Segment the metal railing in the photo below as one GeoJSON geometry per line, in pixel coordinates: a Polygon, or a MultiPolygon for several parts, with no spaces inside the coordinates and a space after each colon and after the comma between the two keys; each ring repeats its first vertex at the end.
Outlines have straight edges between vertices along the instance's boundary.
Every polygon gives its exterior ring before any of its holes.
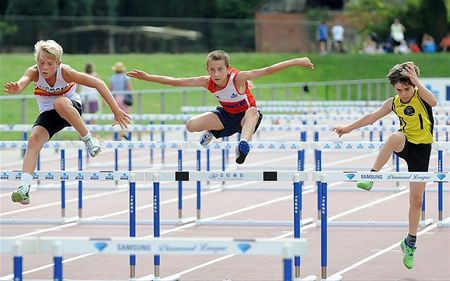
{"type": "MultiPolygon", "coordinates": [[[[273,101],[277,100],[304,101],[326,101],[330,100],[359,101],[383,100],[392,95],[392,89],[388,82],[384,79],[369,79],[365,80],[351,80],[337,81],[315,82],[305,82],[274,84],[266,84],[256,85],[252,92],[257,101],[269,100],[273,101]]],[[[135,96],[136,114],[149,113],[180,113],[181,106],[196,106],[217,105],[216,99],[206,89],[198,88],[168,88],[162,89],[135,90],[131,93],[135,96]],[[155,95],[159,95],[159,112],[154,108],[149,110],[143,103],[147,100],[151,100],[151,104],[158,104],[155,99],[155,95]],[[179,107],[175,107],[178,103],[179,107]]],[[[31,94],[21,94],[23,95],[0,96],[0,107],[5,108],[11,106],[11,104],[6,104],[7,101],[20,101],[20,106],[17,104],[12,105],[18,110],[20,109],[21,123],[30,123],[27,119],[26,114],[28,107],[27,101],[35,97],[31,94]]],[[[115,92],[115,94],[120,94],[120,92],[115,92]]]]}

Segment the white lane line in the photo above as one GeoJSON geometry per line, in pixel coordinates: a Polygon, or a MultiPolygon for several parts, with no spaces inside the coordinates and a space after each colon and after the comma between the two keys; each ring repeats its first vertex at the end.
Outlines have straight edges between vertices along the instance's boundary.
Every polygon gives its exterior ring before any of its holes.
{"type": "MultiPolygon", "coordinates": [[[[32,207],[28,207],[12,211],[0,213],[0,217],[8,215],[12,215],[25,212],[33,211],[44,208],[49,207],[60,205],[62,203],[59,201],[56,202],[43,204],[32,207]]],[[[119,189],[121,190],[116,190],[104,192],[96,194],[85,196],[83,196],[83,200],[92,199],[108,195],[110,195],[118,193],[126,192],[129,190],[125,189],[119,189]]],[[[66,200],[66,203],[78,202],[78,197],[76,198],[66,200]]]]}
{"type": "MultiPolygon", "coordinates": [[[[350,271],[374,259],[386,253],[391,251],[399,246],[402,240],[399,241],[376,253],[359,261],[348,267],[343,269],[329,277],[331,279],[341,276],[345,273],[350,271]]],[[[437,227],[437,223],[434,223],[417,233],[418,237],[419,236],[426,233],[431,230],[437,227]]]]}

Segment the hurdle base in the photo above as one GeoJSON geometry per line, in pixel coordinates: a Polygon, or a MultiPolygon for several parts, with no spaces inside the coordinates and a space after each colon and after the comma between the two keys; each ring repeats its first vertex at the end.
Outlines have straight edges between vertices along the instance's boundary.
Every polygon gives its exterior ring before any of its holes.
{"type": "Polygon", "coordinates": [[[443,220],[438,222],[437,225],[438,227],[443,228],[450,227],[450,217],[447,218],[443,220]]]}
{"type": "Polygon", "coordinates": [[[8,219],[0,219],[0,225],[14,225],[12,224],[20,225],[24,224],[49,225],[62,225],[76,222],[78,221],[78,217],[69,217],[71,218],[50,219],[14,219],[16,218],[8,219]]]}
{"type": "MultiPolygon", "coordinates": [[[[328,221],[327,224],[328,227],[408,227],[409,223],[406,221],[351,221],[328,221]]],[[[419,222],[419,226],[423,228],[428,226],[432,224],[433,223],[433,219],[429,218],[429,219],[422,220],[419,222]]],[[[317,219],[316,223],[316,227],[320,227],[321,225],[321,221],[317,219]]]]}
{"type": "MultiPolygon", "coordinates": [[[[273,227],[286,226],[291,227],[294,225],[293,221],[284,221],[262,220],[215,220],[202,219],[194,221],[198,225],[208,225],[231,226],[257,226],[255,227],[264,226],[275,226],[273,227]]],[[[314,222],[313,218],[301,219],[301,226],[307,225],[314,222]]]]}
{"type": "Polygon", "coordinates": [[[317,279],[317,277],[313,275],[309,275],[309,276],[302,278],[294,278],[294,281],[316,281],[317,279]]]}
{"type": "Polygon", "coordinates": [[[154,274],[153,274],[139,278],[130,278],[129,281],[177,281],[181,280],[181,275],[179,274],[174,274],[163,278],[159,277],[155,277],[154,274]]]}
{"type": "MultiPolygon", "coordinates": [[[[408,188],[407,186],[403,185],[396,187],[378,187],[371,190],[371,193],[375,192],[377,193],[378,192],[382,193],[393,192],[393,193],[400,192],[408,188]]],[[[352,188],[338,187],[333,187],[328,189],[328,192],[355,192],[366,193],[367,191],[361,189],[350,187],[352,188]]]]}
{"type": "Polygon", "coordinates": [[[334,276],[328,277],[325,279],[321,278],[323,279],[319,279],[322,281],[336,281],[343,280],[343,277],[339,275],[338,276],[334,276]]]}
{"type": "MultiPolygon", "coordinates": [[[[91,217],[89,218],[85,218],[77,220],[79,224],[91,225],[129,225],[130,221],[125,219],[121,220],[119,219],[111,220],[99,219],[96,217],[91,217]]],[[[190,218],[171,220],[163,220],[159,223],[162,225],[182,225],[194,222],[196,221],[196,217],[190,217],[190,218]]],[[[136,220],[136,225],[152,225],[154,224],[153,220],[136,220]]]]}

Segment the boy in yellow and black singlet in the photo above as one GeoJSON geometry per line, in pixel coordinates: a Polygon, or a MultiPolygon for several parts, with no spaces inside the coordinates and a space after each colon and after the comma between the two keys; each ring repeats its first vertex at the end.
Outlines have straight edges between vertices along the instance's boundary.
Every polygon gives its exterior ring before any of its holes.
{"type": "MultiPolygon", "coordinates": [[[[419,68],[412,62],[406,62],[394,66],[389,72],[387,77],[396,91],[396,96],[387,99],[379,109],[362,117],[358,120],[350,124],[342,126],[336,126],[334,130],[340,136],[358,128],[371,124],[393,111],[400,119],[400,129],[388,137],[378,155],[371,171],[379,171],[389,159],[393,152],[406,161],[409,172],[427,172],[429,164],[433,135],[433,122],[432,107],[436,106],[437,102],[433,94],[419,81],[419,68]]],[[[409,209],[409,232],[407,236],[401,243],[401,248],[404,254],[403,263],[410,270],[414,265],[414,255],[416,248],[416,238],[420,217],[425,182],[410,182],[409,209]]],[[[374,183],[370,181],[359,181],[357,187],[369,191],[374,183]]]]}

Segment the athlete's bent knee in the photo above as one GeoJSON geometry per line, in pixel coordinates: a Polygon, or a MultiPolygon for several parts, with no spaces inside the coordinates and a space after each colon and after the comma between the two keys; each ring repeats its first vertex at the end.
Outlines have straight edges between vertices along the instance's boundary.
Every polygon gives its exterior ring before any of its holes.
{"type": "Polygon", "coordinates": [[[191,133],[194,132],[196,132],[197,131],[195,121],[194,121],[191,119],[187,121],[186,124],[186,130],[191,133]]]}

